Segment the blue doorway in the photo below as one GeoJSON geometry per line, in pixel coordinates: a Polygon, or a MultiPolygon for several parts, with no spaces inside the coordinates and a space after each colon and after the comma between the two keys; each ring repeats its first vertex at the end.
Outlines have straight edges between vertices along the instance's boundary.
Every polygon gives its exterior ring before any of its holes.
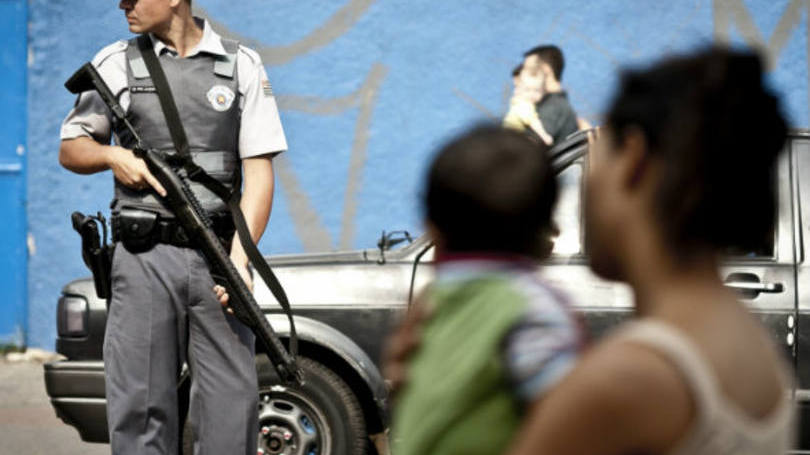
{"type": "Polygon", "coordinates": [[[13,345],[22,346],[26,345],[27,319],[27,267],[26,174],[25,170],[26,154],[27,85],[27,0],[0,0],[0,42],[4,43],[0,48],[0,143],[0,243],[0,289],[4,289],[4,295],[0,302],[0,345],[13,345]]]}

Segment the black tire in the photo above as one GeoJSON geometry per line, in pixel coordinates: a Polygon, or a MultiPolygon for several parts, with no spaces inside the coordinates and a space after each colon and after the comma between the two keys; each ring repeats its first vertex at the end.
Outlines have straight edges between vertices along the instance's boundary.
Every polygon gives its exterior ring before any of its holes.
{"type": "Polygon", "coordinates": [[[304,377],[304,386],[289,386],[281,384],[275,371],[267,358],[263,355],[257,358],[257,370],[260,396],[259,417],[259,448],[264,449],[266,454],[327,455],[363,455],[367,453],[368,442],[362,409],[353,392],[337,374],[320,363],[305,357],[299,357],[298,362],[304,377]]]}
{"type": "MultiPolygon", "coordinates": [[[[280,447],[281,452],[265,450],[265,453],[332,455],[367,455],[369,447],[362,410],[352,391],[336,373],[316,361],[303,357],[297,359],[303,374],[305,383],[303,387],[282,386],[274,369],[267,358],[263,355],[257,358],[256,364],[260,397],[259,438],[267,440],[267,436],[260,434],[263,427],[272,428],[275,433],[281,426],[277,423],[284,423],[284,405],[293,406],[299,409],[308,408],[308,413],[313,414],[309,419],[317,420],[313,426],[321,432],[321,439],[328,443],[328,447],[317,447],[325,450],[305,451],[303,446],[295,451],[284,451],[285,447],[280,447]],[[281,408],[274,408],[265,401],[263,397],[270,397],[271,405],[274,399],[281,408]]],[[[193,439],[190,421],[186,419],[183,428],[181,454],[193,455],[193,439]]],[[[258,448],[262,448],[262,439],[258,448]]]]}

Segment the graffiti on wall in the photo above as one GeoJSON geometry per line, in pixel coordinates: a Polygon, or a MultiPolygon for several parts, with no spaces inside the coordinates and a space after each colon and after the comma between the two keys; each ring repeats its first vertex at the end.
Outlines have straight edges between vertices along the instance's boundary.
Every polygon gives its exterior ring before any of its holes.
{"type": "MultiPolygon", "coordinates": [[[[733,43],[732,30],[737,30],[747,46],[758,49],[765,55],[769,68],[774,69],[782,56],[783,52],[795,30],[800,29],[802,18],[810,19],[810,0],[790,0],[784,9],[771,35],[767,39],[754,20],[754,14],[742,0],[714,0],[713,6],[714,20],[714,34],[717,41],[725,43],[733,43]]],[[[810,26],[805,26],[805,46],[804,63],[810,76],[810,26]]],[[[808,118],[810,118],[810,88],[808,90],[808,118]]]]}
{"type": "MultiPolygon", "coordinates": [[[[684,0],[673,2],[594,0],[586,4],[572,0],[543,1],[525,0],[299,0],[292,2],[194,0],[198,15],[209,17],[215,30],[258,51],[273,82],[290,150],[275,160],[278,189],[271,222],[259,248],[267,254],[373,247],[380,231],[406,229],[415,235],[422,231],[419,206],[420,180],[433,152],[448,138],[477,121],[498,119],[505,112],[511,92],[511,71],[527,48],[550,41],[563,47],[567,60],[563,83],[578,114],[597,124],[617,81],[618,70],[626,65],[644,64],[672,52],[680,52],[718,40],[762,48],[768,56],[771,84],[781,95],[792,126],[807,127],[810,122],[808,75],[810,0],[684,0]]],[[[37,242],[29,260],[29,339],[32,346],[51,347],[56,332],[53,309],[63,284],[87,273],[77,253],[78,242],[67,221],[71,210],[93,212],[108,206],[113,184],[108,173],[92,177],[76,176],[59,167],[57,158],[59,126],[74,99],[62,88],[63,81],[105,43],[130,37],[118,5],[100,0],[29,0],[28,132],[27,199],[30,239],[37,242]],[[93,11],[93,27],[75,27],[75,11],[93,11]]]]}
{"type": "MultiPolygon", "coordinates": [[[[369,69],[364,82],[354,91],[343,96],[330,98],[307,95],[287,94],[276,97],[281,111],[295,111],[320,116],[339,115],[351,109],[358,109],[347,177],[348,183],[344,192],[344,205],[339,238],[334,240],[314,207],[307,193],[300,183],[295,170],[284,156],[275,161],[275,169],[278,180],[285,188],[292,219],[298,237],[307,251],[327,251],[335,248],[350,249],[355,242],[355,219],[357,211],[359,190],[362,183],[362,171],[365,164],[368,144],[368,134],[379,90],[388,70],[384,64],[376,62],[369,69]]],[[[282,66],[303,55],[315,52],[347,32],[376,0],[350,0],[321,25],[304,37],[290,44],[281,46],[271,46],[246,38],[210,17],[203,8],[197,8],[197,14],[207,19],[222,35],[239,41],[257,51],[260,55],[264,64],[270,66],[282,66]]]]}
{"type": "MultiPolygon", "coordinates": [[[[329,98],[307,94],[279,94],[278,101],[280,110],[324,117],[347,115],[350,111],[356,113],[351,149],[342,197],[343,207],[338,234],[331,232],[312,200],[296,169],[284,155],[276,161],[277,178],[282,187],[296,236],[306,251],[320,251],[354,248],[356,243],[356,218],[368,150],[368,136],[380,90],[390,68],[380,60],[370,64],[363,81],[351,92],[329,98]]],[[[255,49],[268,67],[283,67],[301,57],[318,52],[350,31],[374,4],[376,0],[349,0],[306,35],[288,44],[268,45],[259,39],[247,37],[212,18],[203,7],[196,7],[197,14],[207,18],[222,34],[255,49]]],[[[734,42],[733,30],[737,30],[745,44],[762,49],[773,68],[810,6],[810,0],[789,0],[774,30],[767,38],[754,20],[754,14],[743,0],[711,0],[714,38],[722,42],[734,42]]],[[[608,46],[587,32],[570,23],[563,8],[543,31],[538,42],[551,41],[562,35],[579,41],[593,53],[606,59],[612,68],[617,69],[629,59],[642,57],[639,40],[632,39],[633,32],[616,16],[609,20],[610,28],[615,31],[616,38],[627,42],[627,46],[608,46]]],[[[448,88],[456,98],[479,112],[485,119],[496,120],[507,105],[512,83],[507,80],[502,84],[500,105],[496,108],[457,85],[448,88]]],[[[660,52],[665,53],[673,50],[673,44],[681,39],[684,29],[700,19],[706,0],[697,0],[677,22],[667,29],[667,44],[660,52]]],[[[579,96],[572,86],[569,95],[587,104],[591,103],[587,96],[579,96]]],[[[584,111],[598,118],[595,107],[588,106],[584,111]]],[[[805,63],[810,64],[810,45],[807,45],[805,63]]],[[[513,2],[510,7],[516,8],[521,6],[513,2]]],[[[807,36],[810,43],[810,28],[807,36]]]]}

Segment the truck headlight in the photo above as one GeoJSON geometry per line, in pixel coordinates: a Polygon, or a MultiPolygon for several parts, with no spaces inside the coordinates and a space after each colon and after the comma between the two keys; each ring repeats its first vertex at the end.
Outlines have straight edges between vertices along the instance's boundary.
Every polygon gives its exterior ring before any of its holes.
{"type": "Polygon", "coordinates": [[[59,336],[66,337],[82,337],[87,335],[88,304],[85,298],[76,296],[63,296],[59,299],[57,313],[57,326],[59,336]]]}

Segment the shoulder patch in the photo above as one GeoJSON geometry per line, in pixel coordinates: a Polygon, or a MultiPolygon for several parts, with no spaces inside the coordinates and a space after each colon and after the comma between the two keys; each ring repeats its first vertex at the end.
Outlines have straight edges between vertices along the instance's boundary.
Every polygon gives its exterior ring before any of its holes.
{"type": "Polygon", "coordinates": [[[254,65],[261,65],[261,60],[260,55],[254,50],[240,44],[238,48],[239,52],[243,54],[249,58],[254,65]]]}
{"type": "Polygon", "coordinates": [[[268,79],[264,78],[263,78],[261,82],[263,93],[265,97],[272,97],[273,95],[272,87],[268,79]]]}
{"type": "Polygon", "coordinates": [[[124,52],[128,46],[128,42],[124,40],[120,40],[109,45],[100,50],[95,56],[92,61],[92,64],[97,68],[103,64],[107,59],[113,55],[124,52]]]}

